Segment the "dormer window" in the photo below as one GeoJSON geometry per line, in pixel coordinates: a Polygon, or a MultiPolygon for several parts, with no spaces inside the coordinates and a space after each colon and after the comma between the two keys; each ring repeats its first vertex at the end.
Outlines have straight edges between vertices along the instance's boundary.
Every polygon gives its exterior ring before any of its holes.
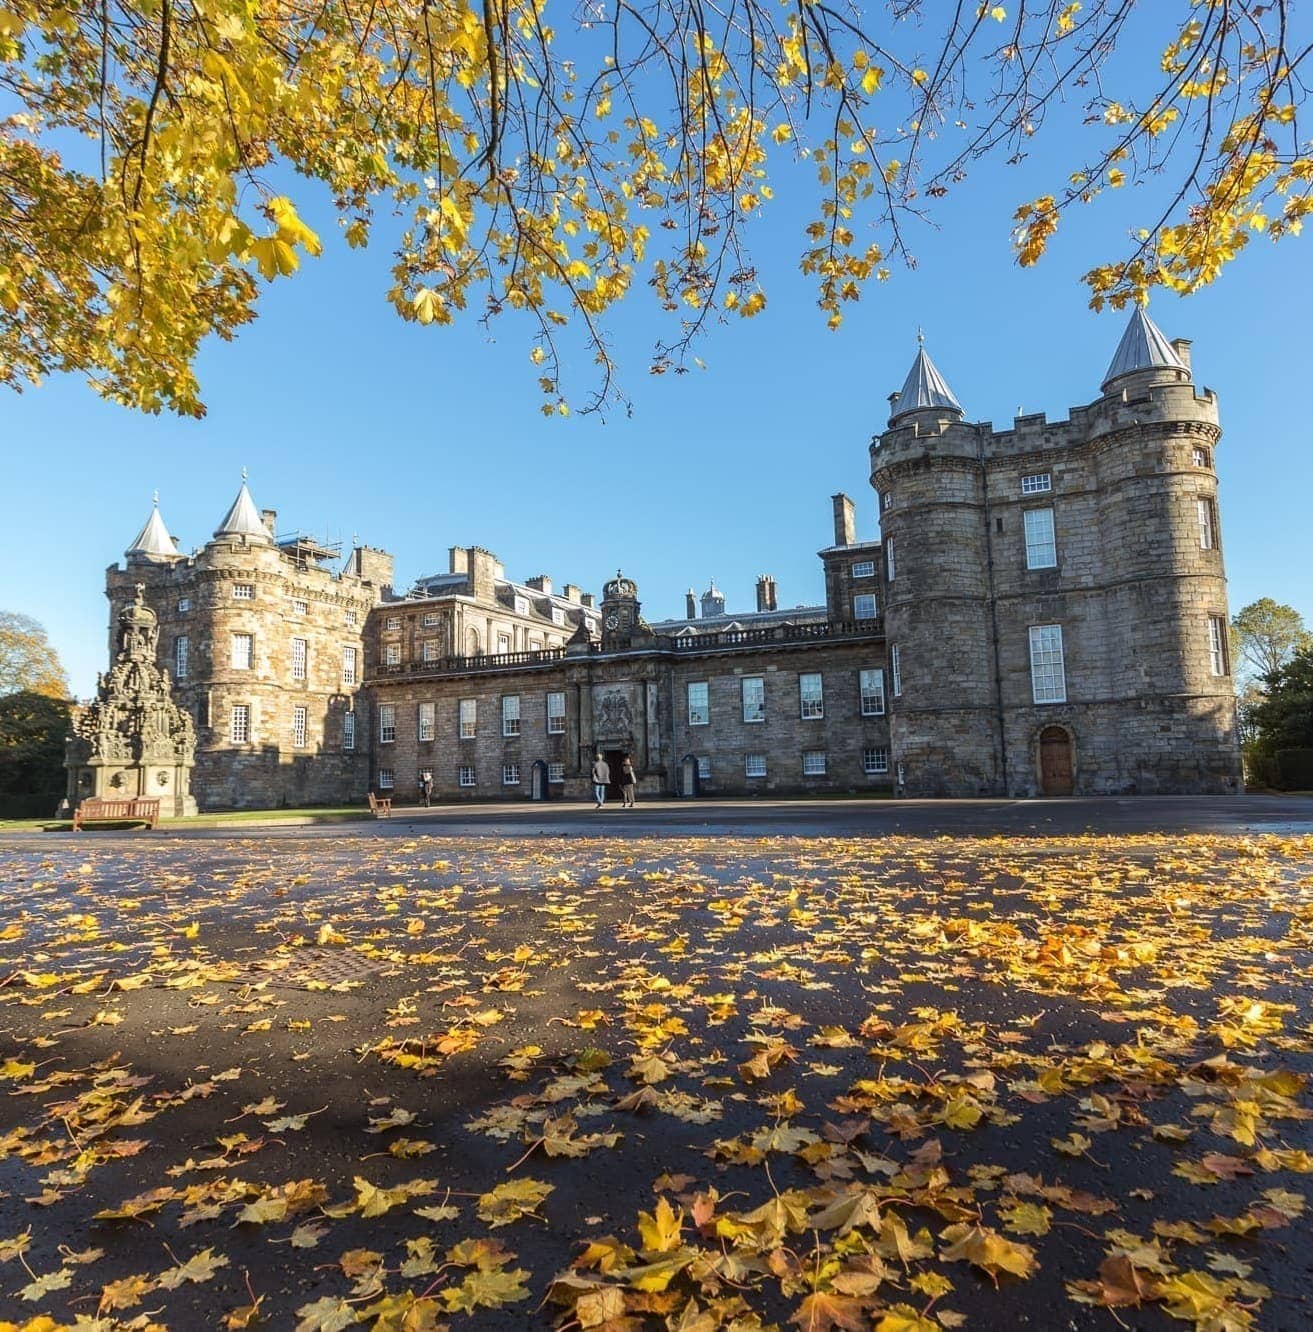
{"type": "Polygon", "coordinates": [[[516,594],[514,601],[514,608],[515,614],[522,616],[528,616],[530,613],[530,604],[528,598],[516,594]]]}

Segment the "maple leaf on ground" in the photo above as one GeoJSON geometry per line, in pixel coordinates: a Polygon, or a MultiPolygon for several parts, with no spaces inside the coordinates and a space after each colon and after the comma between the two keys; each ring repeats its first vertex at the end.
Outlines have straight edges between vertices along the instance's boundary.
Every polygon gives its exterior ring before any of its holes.
{"type": "Polygon", "coordinates": [[[947,1261],[965,1260],[987,1272],[997,1282],[1000,1273],[1006,1272],[1021,1278],[1028,1278],[1038,1267],[1033,1250],[1030,1246],[1009,1240],[987,1227],[961,1224],[947,1227],[940,1235],[941,1242],[947,1242],[948,1247],[941,1250],[941,1258],[947,1261]]]}
{"type": "Polygon", "coordinates": [[[662,1196],[652,1214],[640,1212],[638,1218],[638,1226],[643,1242],[643,1253],[648,1254],[663,1254],[679,1247],[684,1217],[683,1209],[672,1209],[668,1200],[662,1196]]]}
{"type": "Polygon", "coordinates": [[[228,1265],[229,1260],[224,1254],[215,1255],[212,1248],[207,1248],[194,1255],[185,1262],[162,1272],[156,1279],[159,1286],[171,1290],[176,1289],[185,1282],[200,1283],[211,1280],[218,1268],[228,1265]]]}
{"type": "Polygon", "coordinates": [[[155,1282],[150,1278],[140,1274],[135,1274],[107,1284],[103,1287],[98,1308],[100,1312],[111,1312],[130,1308],[138,1304],[149,1293],[155,1289],[155,1282]]]}
{"type": "Polygon", "coordinates": [[[41,1300],[48,1292],[68,1288],[74,1272],[66,1268],[59,1268],[40,1277],[36,1277],[19,1292],[21,1298],[25,1301],[35,1302],[41,1300]]]}
{"type": "Polygon", "coordinates": [[[446,1288],[440,1293],[448,1312],[462,1311],[472,1313],[479,1307],[499,1308],[505,1303],[516,1302],[529,1298],[530,1293],[524,1282],[530,1274],[522,1269],[483,1271],[477,1269],[468,1273],[459,1286],[446,1288]]]}
{"type": "Polygon", "coordinates": [[[833,1329],[839,1329],[843,1332],[867,1332],[870,1327],[869,1299],[817,1291],[806,1297],[789,1320],[803,1332],[829,1332],[833,1329]]]}
{"type": "Polygon", "coordinates": [[[874,1332],[940,1332],[941,1324],[931,1319],[923,1317],[913,1308],[905,1304],[896,1304],[885,1312],[874,1327],[874,1332]]]}
{"type": "Polygon", "coordinates": [[[340,1332],[356,1323],[359,1316],[355,1308],[339,1297],[326,1296],[314,1302],[300,1307],[296,1311],[299,1320],[294,1332],[340,1332]]]}
{"type": "Polygon", "coordinates": [[[505,1182],[479,1197],[476,1209],[479,1218],[494,1227],[510,1224],[526,1216],[536,1215],[536,1208],[554,1191],[555,1185],[529,1178],[524,1178],[505,1182]]]}

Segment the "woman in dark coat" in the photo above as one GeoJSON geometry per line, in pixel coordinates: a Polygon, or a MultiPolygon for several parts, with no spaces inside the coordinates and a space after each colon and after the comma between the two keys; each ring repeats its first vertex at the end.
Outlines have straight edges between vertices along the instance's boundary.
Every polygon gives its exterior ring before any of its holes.
{"type": "Polygon", "coordinates": [[[635,804],[636,775],[631,756],[626,754],[623,759],[620,780],[623,808],[633,808],[635,804]]]}

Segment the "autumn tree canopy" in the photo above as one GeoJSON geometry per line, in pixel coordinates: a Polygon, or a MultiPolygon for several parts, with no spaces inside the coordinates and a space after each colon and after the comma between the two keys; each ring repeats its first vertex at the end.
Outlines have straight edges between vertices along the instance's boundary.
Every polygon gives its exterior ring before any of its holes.
{"type": "Polygon", "coordinates": [[[380,212],[402,216],[389,297],[402,317],[428,325],[521,310],[537,325],[533,359],[548,413],[566,411],[558,337],[576,324],[600,366],[589,407],[614,396],[605,316],[633,288],[649,288],[665,317],[652,368],[675,368],[707,320],[758,314],[767,299],[747,247],[753,218],[769,209],[775,188],[809,191],[812,219],[799,239],[801,265],[832,328],[869,282],[911,258],[912,226],[985,159],[1018,160],[1059,110],[1079,109],[1091,133],[1070,140],[1071,168],[1040,197],[1018,202],[1013,243],[1021,264],[1035,263],[1070,208],[1155,173],[1171,187],[1132,237],[1085,274],[1092,302],[1120,305],[1161,285],[1184,293],[1212,280],[1252,236],[1296,233],[1308,208],[1312,162],[1297,127],[1307,46],[1294,37],[1288,0],[1022,0],[947,5],[901,0],[861,9],[842,0],[779,4],[764,0],[589,0],[559,9],[543,0],[373,0],[100,0],[5,0],[0,10],[0,81],[8,114],[0,124],[0,380],[17,389],[59,369],[85,374],[108,397],[150,411],[204,412],[193,359],[208,334],[227,338],[254,315],[262,283],[290,275],[322,242],[302,218],[315,181],[328,189],[348,245],[366,245],[380,212]]]}
{"type": "Polygon", "coordinates": [[[56,699],[67,699],[70,694],[69,682],[63,666],[42,625],[30,617],[19,613],[0,610],[0,697],[25,692],[56,699]]]}

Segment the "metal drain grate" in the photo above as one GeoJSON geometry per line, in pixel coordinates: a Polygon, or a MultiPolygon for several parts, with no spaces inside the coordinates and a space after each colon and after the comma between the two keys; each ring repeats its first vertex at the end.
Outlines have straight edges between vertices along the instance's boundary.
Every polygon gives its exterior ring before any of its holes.
{"type": "Polygon", "coordinates": [[[299,949],[284,968],[266,963],[256,964],[254,970],[272,985],[291,988],[330,987],[350,982],[361,982],[394,969],[396,965],[388,960],[373,958],[351,949],[299,949]]]}

